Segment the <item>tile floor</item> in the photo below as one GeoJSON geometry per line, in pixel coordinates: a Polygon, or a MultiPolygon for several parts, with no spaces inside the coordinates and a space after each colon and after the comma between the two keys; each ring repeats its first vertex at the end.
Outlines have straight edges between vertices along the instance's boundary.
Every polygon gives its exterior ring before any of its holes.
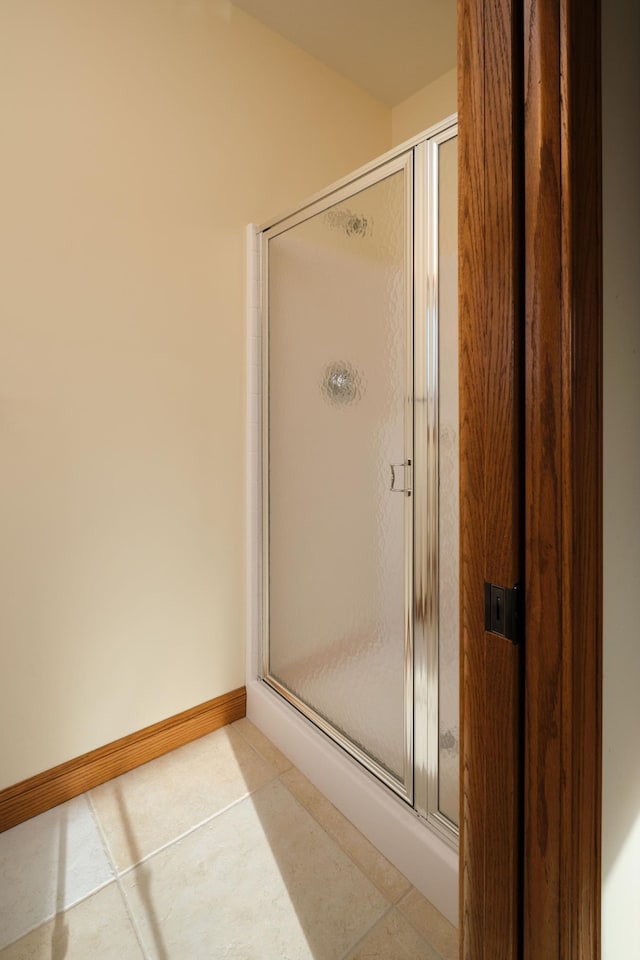
{"type": "Polygon", "coordinates": [[[110,782],[0,835],[0,960],[232,960],[456,960],[457,932],[411,885],[248,720],[241,720],[110,782]]]}

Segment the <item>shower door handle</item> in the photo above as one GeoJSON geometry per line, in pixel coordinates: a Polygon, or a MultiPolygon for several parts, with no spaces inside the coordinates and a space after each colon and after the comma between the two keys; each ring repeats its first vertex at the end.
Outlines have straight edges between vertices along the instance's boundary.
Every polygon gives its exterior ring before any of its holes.
{"type": "Polygon", "coordinates": [[[412,461],[408,460],[400,463],[390,464],[391,477],[390,486],[390,492],[394,492],[406,494],[407,496],[411,496],[412,491],[411,484],[411,471],[412,461]],[[400,468],[401,466],[405,471],[405,479],[406,487],[396,487],[396,469],[400,468]]]}

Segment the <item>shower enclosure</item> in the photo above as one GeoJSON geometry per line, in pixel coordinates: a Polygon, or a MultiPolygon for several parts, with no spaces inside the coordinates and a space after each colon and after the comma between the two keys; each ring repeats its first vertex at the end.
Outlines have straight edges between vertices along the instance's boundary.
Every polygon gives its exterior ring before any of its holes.
{"type": "Polygon", "coordinates": [[[458,566],[457,127],[451,121],[340,183],[288,216],[260,229],[262,302],[262,634],[262,679],[450,840],[456,841],[458,814],[458,566]]]}

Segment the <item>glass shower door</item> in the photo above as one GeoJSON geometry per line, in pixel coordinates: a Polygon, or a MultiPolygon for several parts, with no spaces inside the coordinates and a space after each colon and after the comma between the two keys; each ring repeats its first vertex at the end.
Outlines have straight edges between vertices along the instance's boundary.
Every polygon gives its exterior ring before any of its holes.
{"type": "Polygon", "coordinates": [[[270,684],[399,793],[411,801],[413,788],[412,540],[413,398],[413,156],[410,151],[269,229],[263,235],[264,306],[264,542],[264,677],[270,684]]]}

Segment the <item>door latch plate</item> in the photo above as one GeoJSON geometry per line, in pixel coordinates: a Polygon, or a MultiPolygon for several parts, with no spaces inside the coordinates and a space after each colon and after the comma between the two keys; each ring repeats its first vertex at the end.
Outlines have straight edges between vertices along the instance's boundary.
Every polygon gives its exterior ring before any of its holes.
{"type": "Polygon", "coordinates": [[[522,640],[523,627],[522,590],[521,585],[517,584],[511,588],[485,582],[484,588],[485,608],[485,631],[504,637],[514,643],[518,643],[522,640]]]}

